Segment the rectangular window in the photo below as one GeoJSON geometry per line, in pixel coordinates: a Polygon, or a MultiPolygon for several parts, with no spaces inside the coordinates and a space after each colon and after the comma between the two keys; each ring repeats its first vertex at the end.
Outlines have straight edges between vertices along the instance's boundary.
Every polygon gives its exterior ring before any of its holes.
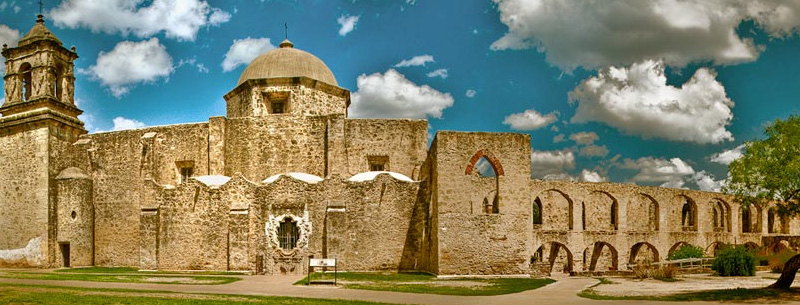
{"type": "Polygon", "coordinates": [[[194,176],[194,161],[177,161],[176,164],[176,168],[178,169],[179,179],[180,184],[188,182],[189,179],[194,176]]]}
{"type": "Polygon", "coordinates": [[[368,170],[371,171],[389,171],[389,157],[387,156],[369,156],[367,157],[368,165],[368,170]]]}
{"type": "Polygon", "coordinates": [[[284,114],[289,112],[290,104],[289,104],[291,92],[285,91],[280,92],[266,92],[262,93],[263,104],[267,111],[271,114],[284,114]]]}

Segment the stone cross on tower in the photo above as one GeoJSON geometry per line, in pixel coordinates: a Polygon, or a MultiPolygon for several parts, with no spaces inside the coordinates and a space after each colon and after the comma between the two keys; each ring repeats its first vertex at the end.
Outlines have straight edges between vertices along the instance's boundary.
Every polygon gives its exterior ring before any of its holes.
{"type": "Polygon", "coordinates": [[[43,4],[42,0],[40,0],[38,1],[39,9],[39,15],[43,15],[43,4]]]}

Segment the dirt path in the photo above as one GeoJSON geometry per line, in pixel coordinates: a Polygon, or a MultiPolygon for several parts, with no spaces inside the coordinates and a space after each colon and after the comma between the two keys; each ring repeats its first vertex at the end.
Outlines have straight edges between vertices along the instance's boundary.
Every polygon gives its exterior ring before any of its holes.
{"type": "MultiPolygon", "coordinates": [[[[297,276],[242,276],[242,281],[221,285],[173,285],[138,283],[120,283],[77,281],[58,281],[15,279],[0,278],[0,282],[93,288],[110,288],[167,291],[189,293],[202,293],[283,296],[312,298],[343,299],[411,304],[453,304],[476,305],[503,304],[577,304],[585,305],[600,304],[651,304],[655,305],[686,304],[678,302],[638,301],[599,301],[580,298],[576,294],[586,288],[597,283],[597,279],[581,277],[557,277],[557,282],[539,289],[499,296],[458,296],[436,295],[345,289],[327,286],[308,287],[291,285],[303,277],[297,276]]],[[[693,302],[690,304],[719,304],[711,302],[693,302]]]]}

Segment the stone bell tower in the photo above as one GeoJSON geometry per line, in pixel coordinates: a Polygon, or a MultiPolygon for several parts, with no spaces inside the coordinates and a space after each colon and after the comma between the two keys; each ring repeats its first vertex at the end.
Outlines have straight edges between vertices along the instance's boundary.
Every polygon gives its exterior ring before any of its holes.
{"type": "Polygon", "coordinates": [[[48,267],[60,262],[56,258],[60,244],[57,238],[57,176],[76,155],[72,144],[86,131],[77,116],[83,112],[74,105],[74,60],[78,58],[74,48],[67,50],[46,26],[43,16],[39,15],[33,27],[19,42],[17,47],[2,46],[2,54],[5,59],[6,73],[4,77],[5,101],[0,108],[0,197],[0,267],[48,267]]]}

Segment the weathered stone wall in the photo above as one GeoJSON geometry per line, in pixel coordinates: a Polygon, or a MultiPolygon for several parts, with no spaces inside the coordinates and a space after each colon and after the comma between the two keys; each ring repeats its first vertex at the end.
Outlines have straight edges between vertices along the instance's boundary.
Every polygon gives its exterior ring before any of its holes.
{"type": "Polygon", "coordinates": [[[275,115],[255,118],[242,118],[228,119],[226,123],[227,132],[225,142],[226,169],[225,176],[231,176],[237,173],[242,173],[249,181],[260,181],[273,175],[288,172],[302,172],[324,177],[326,155],[325,150],[325,130],[326,122],[325,117],[316,117],[285,115],[275,115]]]}
{"type": "Polygon", "coordinates": [[[401,173],[412,178],[418,178],[421,165],[425,159],[427,152],[427,121],[423,120],[358,119],[346,119],[346,132],[347,174],[353,175],[359,173],[369,171],[368,157],[383,156],[388,157],[388,163],[385,170],[401,173]]]}
{"type": "Polygon", "coordinates": [[[46,267],[49,259],[48,248],[49,236],[48,231],[50,211],[48,192],[49,188],[49,127],[43,126],[39,128],[1,134],[0,139],[0,176],[0,212],[0,267],[25,266],[46,267]]]}
{"type": "Polygon", "coordinates": [[[437,205],[438,229],[438,274],[517,274],[529,272],[529,244],[531,227],[531,196],[528,185],[530,178],[530,141],[528,135],[492,133],[439,132],[434,140],[436,147],[436,174],[443,178],[435,180],[436,196],[433,204],[437,205]],[[498,213],[490,213],[474,208],[474,192],[485,184],[484,179],[470,173],[480,157],[487,157],[497,172],[496,193],[499,200],[498,213]]]}
{"type": "Polygon", "coordinates": [[[273,116],[270,103],[267,97],[273,95],[280,95],[288,98],[284,110],[286,114],[314,116],[329,115],[341,115],[346,113],[350,94],[347,90],[303,77],[295,77],[291,78],[278,78],[255,80],[250,80],[236,88],[225,96],[227,103],[227,118],[273,116]]]}
{"type": "Polygon", "coordinates": [[[77,168],[72,167],[64,170],[56,178],[58,199],[56,203],[57,233],[56,241],[59,246],[55,259],[55,266],[94,266],[94,210],[92,200],[92,181],[90,177],[77,168]],[[64,253],[68,251],[68,256],[64,253]],[[68,262],[63,261],[68,258],[68,262]]]}

